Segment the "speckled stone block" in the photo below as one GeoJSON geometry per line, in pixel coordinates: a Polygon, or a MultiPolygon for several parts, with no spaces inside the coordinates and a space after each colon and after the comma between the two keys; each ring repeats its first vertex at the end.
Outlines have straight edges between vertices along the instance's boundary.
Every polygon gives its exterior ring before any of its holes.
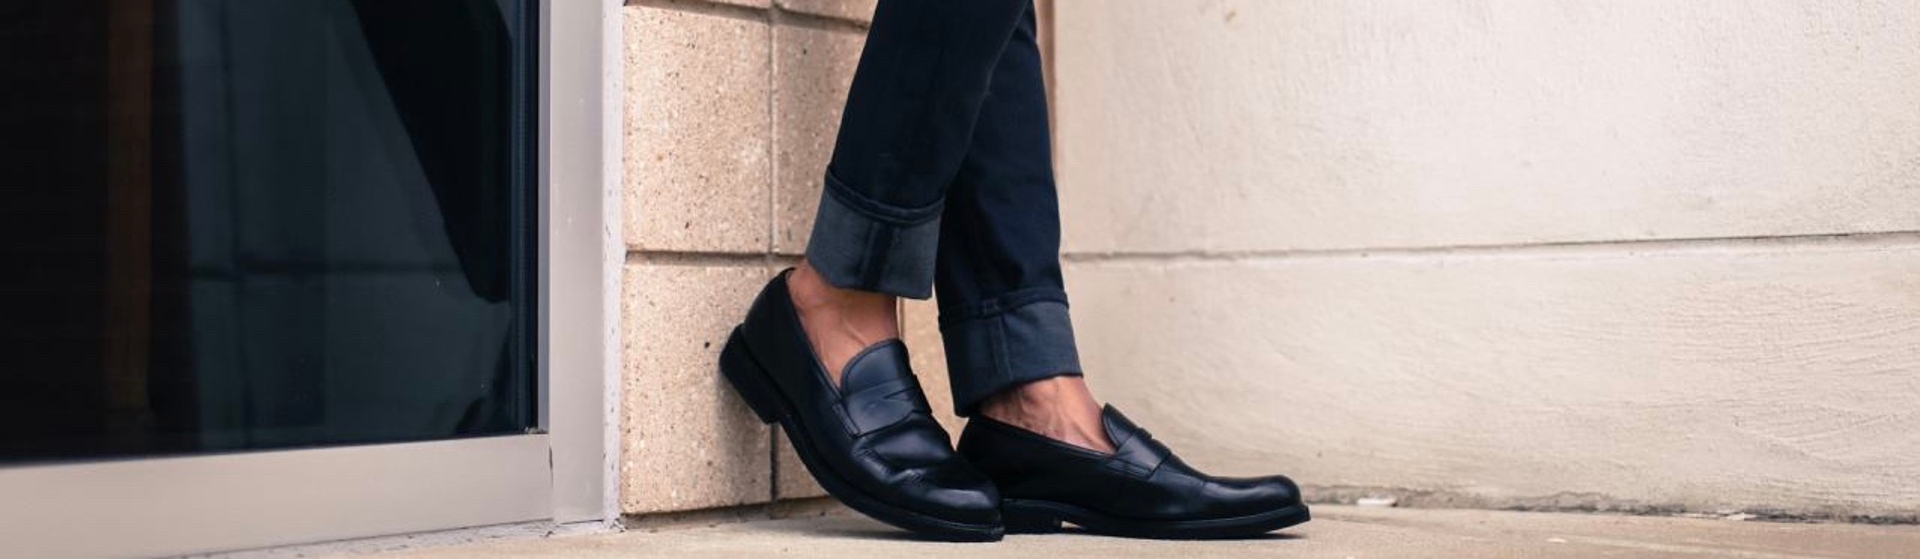
{"type": "Polygon", "coordinates": [[[776,164],[774,251],[783,254],[799,254],[804,252],[820,197],[825,169],[832,152],[848,88],[864,42],[864,35],[842,30],[827,30],[803,27],[781,26],[774,29],[776,68],[774,74],[774,141],[776,164]]]}
{"type": "Polygon", "coordinates": [[[626,8],[625,158],[624,230],[629,249],[695,252],[754,253],[767,250],[770,227],[771,152],[769,27],[762,21],[643,6],[626,8]]]}
{"type": "Polygon", "coordinates": [[[783,431],[776,428],[775,444],[778,452],[777,472],[775,481],[778,499],[800,499],[825,496],[828,495],[813,478],[795,452],[790,441],[783,431]]]}
{"type": "Polygon", "coordinates": [[[623,343],[622,511],[629,514],[690,510],[763,502],[769,498],[770,468],[767,430],[717,373],[717,356],[729,334],[772,271],[763,265],[731,266],[628,264],[623,299],[623,343]]]}

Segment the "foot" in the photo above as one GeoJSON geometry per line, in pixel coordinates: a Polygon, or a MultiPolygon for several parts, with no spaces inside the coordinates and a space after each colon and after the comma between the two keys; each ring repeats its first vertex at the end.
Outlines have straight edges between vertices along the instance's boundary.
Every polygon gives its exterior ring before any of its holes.
{"type": "Polygon", "coordinates": [[[839,386],[846,364],[862,351],[883,341],[899,338],[896,298],[886,294],[837,288],[829,284],[814,268],[804,262],[787,275],[787,289],[791,293],[794,309],[811,346],[834,386],[839,386]]]}
{"type": "Polygon", "coordinates": [[[1127,537],[1182,539],[1251,537],[1305,522],[1311,517],[1295,483],[1285,477],[1230,478],[1211,476],[1194,469],[1109,405],[1101,411],[1102,431],[1115,450],[1104,454],[989,417],[973,417],[960,439],[959,453],[994,482],[1001,496],[1001,509],[1007,533],[1042,533],[1058,531],[1064,521],[1092,532],[1127,537]]]}
{"type": "Polygon", "coordinates": [[[1057,376],[1020,385],[989,397],[980,404],[979,413],[987,418],[1033,432],[1055,440],[1097,452],[1109,454],[1115,450],[1102,425],[1101,408],[1081,376],[1057,376]]]}
{"type": "Polygon", "coordinates": [[[718,367],[728,382],[763,422],[779,422],[805,467],[829,494],[870,517],[931,537],[954,540],[997,541],[1004,530],[998,509],[999,497],[991,482],[953,451],[948,435],[936,422],[911,368],[904,344],[871,328],[870,314],[835,305],[802,303],[798,292],[807,281],[792,271],[770,281],[722,350],[718,367]],[[818,355],[811,339],[826,341],[821,347],[832,348],[874,335],[877,343],[850,346],[855,350],[839,355],[818,355]],[[814,308],[813,318],[828,326],[824,336],[816,336],[799,313],[814,308]]]}

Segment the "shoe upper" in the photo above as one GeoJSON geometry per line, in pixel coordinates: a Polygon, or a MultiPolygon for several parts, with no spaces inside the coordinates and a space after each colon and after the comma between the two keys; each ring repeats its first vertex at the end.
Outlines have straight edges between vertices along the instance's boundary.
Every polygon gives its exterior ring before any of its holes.
{"type": "Polygon", "coordinates": [[[822,463],[841,479],[874,499],[936,517],[964,523],[999,523],[998,496],[993,484],[953,451],[948,433],[932,418],[931,409],[911,368],[905,344],[892,339],[867,348],[847,362],[839,387],[833,386],[802,329],[782,273],[765,288],[752,306],[742,327],[747,344],[792,406],[797,429],[803,432],[822,463]]]}
{"type": "Polygon", "coordinates": [[[971,419],[960,440],[959,453],[995,482],[1003,498],[1057,502],[1112,516],[1142,520],[1195,520],[1229,518],[1265,513],[1301,504],[1298,486],[1284,476],[1242,478],[1210,476],[1192,468],[1110,405],[1102,409],[1103,428],[1117,451],[1106,454],[1060,442],[1020,428],[977,416],[971,419]]]}

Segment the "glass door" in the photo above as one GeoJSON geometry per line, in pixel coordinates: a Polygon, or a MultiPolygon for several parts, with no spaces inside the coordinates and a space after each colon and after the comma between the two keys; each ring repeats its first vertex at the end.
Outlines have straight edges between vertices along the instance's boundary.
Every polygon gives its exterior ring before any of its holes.
{"type": "Polygon", "coordinates": [[[515,90],[512,27],[521,20],[511,2],[351,0],[28,0],[7,21],[28,31],[5,38],[7,53],[43,53],[10,63],[8,167],[20,171],[0,212],[0,259],[18,272],[0,275],[0,372],[0,421],[19,427],[0,431],[0,463],[19,463],[427,440],[521,433],[535,426],[529,320],[533,307],[528,234],[533,196],[525,161],[527,100],[515,90]]]}
{"type": "Polygon", "coordinates": [[[73,539],[34,549],[47,534],[4,534],[34,555],[169,554],[549,518],[552,476],[542,415],[538,57],[538,5],[531,0],[15,0],[0,7],[0,44],[10,56],[0,75],[0,169],[7,169],[0,221],[0,422],[0,525],[74,531],[73,539]],[[124,526],[61,524],[103,514],[131,514],[124,526]]]}

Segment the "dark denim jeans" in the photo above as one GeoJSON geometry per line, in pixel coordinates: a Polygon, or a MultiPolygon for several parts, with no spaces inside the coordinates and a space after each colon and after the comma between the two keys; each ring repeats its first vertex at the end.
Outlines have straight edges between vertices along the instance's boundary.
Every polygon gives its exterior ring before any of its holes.
{"type": "Polygon", "coordinates": [[[850,91],[806,257],[835,286],[923,299],[938,287],[940,319],[957,413],[968,416],[984,397],[1018,384],[1054,376],[1080,374],[1058,256],[1060,237],[1057,199],[1052,171],[1046,101],[1031,0],[880,0],[850,91]]]}

